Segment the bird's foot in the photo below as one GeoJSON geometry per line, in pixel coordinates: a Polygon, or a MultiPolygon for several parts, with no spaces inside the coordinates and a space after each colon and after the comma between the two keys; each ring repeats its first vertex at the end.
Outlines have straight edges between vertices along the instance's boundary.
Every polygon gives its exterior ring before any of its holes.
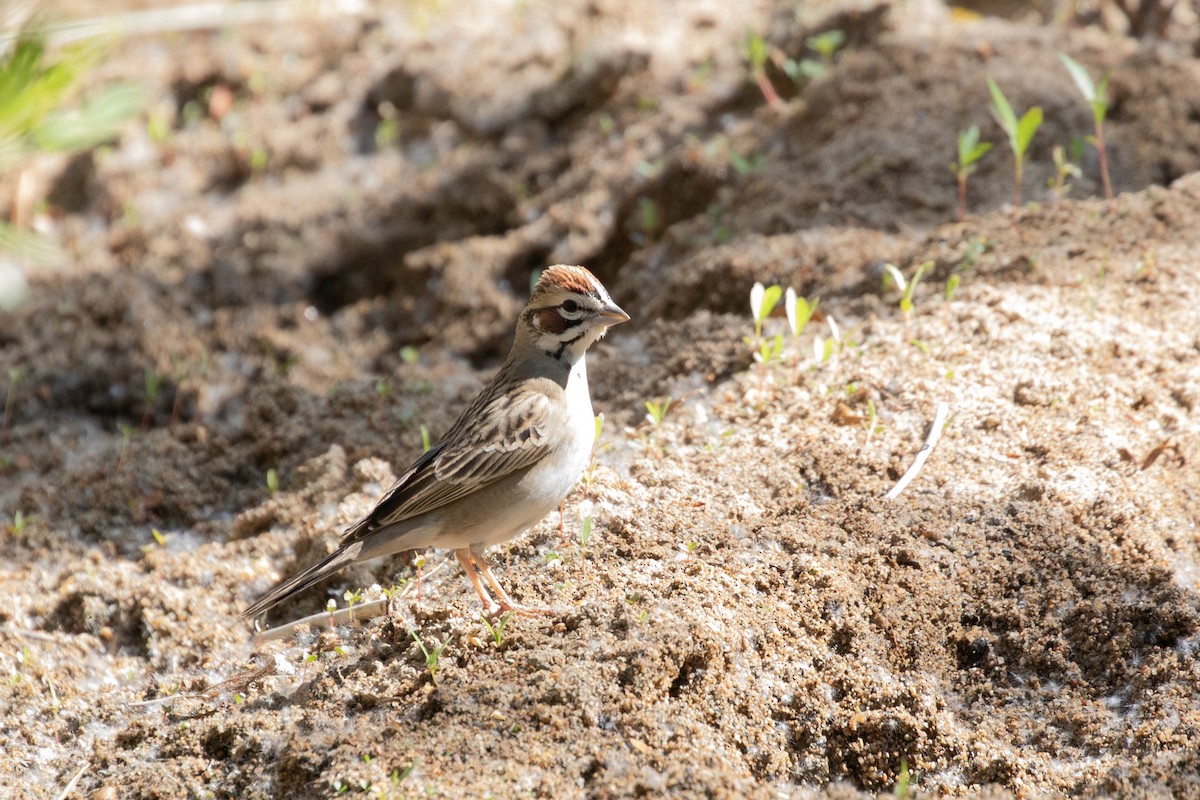
{"type": "Polygon", "coordinates": [[[489,605],[484,612],[488,619],[493,621],[507,614],[524,617],[559,616],[568,613],[563,609],[551,607],[521,605],[510,601],[503,601],[489,605]]]}

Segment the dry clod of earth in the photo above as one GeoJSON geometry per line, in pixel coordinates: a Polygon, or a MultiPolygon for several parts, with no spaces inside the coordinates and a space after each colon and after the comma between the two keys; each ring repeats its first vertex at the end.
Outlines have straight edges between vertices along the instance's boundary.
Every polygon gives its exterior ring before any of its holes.
{"type": "Polygon", "coordinates": [[[987,17],[929,2],[702,3],[563,0],[504,6],[473,0],[464,5],[363,3],[353,14],[129,38],[89,80],[137,77],[168,135],[132,122],[113,145],[53,168],[35,221],[70,257],[54,268],[29,266],[30,301],[0,316],[0,597],[0,795],[7,797],[688,797],[1059,796],[1144,798],[1200,796],[1200,114],[1197,15],[1179,3],[1165,21],[1129,10],[1136,39],[1103,28],[1125,4],[1078,2],[1075,24],[1041,18],[1024,4],[987,4],[987,17]],[[370,601],[396,585],[389,615],[332,627],[319,620],[280,640],[259,640],[237,613],[272,581],[323,555],[476,391],[502,358],[534,270],[556,262],[588,265],[634,318],[594,348],[589,367],[594,403],[606,416],[593,466],[558,514],[492,553],[516,600],[568,607],[561,617],[484,626],[469,584],[436,553],[357,566],[273,613],[270,624],[370,601]],[[958,132],[977,124],[985,141],[1004,141],[988,112],[990,76],[1017,107],[1046,111],[1027,158],[1023,208],[1012,211],[1012,156],[996,146],[969,180],[969,215],[958,223],[952,161],[958,132]],[[1053,149],[1093,130],[1058,52],[1111,79],[1106,135],[1116,206],[1105,206],[1095,150],[1085,142],[1066,198],[1050,190],[1053,149]],[[821,300],[799,338],[788,331],[780,304],[755,342],[748,296],[757,281],[821,300]],[[883,499],[916,460],[940,403],[949,409],[936,446],[898,498],[883,499]],[[760,35],[778,102],[769,107],[747,61],[748,31],[760,35]],[[906,313],[888,263],[907,279],[929,262],[906,313]],[[836,29],[845,43],[824,63],[807,42],[836,29]]]}

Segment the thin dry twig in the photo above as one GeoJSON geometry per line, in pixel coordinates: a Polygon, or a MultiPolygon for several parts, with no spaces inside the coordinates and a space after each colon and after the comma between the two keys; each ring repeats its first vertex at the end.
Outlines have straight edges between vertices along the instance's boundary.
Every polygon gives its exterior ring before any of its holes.
{"type": "Polygon", "coordinates": [[[90,765],[86,760],[74,774],[61,793],[57,796],[57,800],[64,800],[71,794],[82,775],[90,765]]]}
{"type": "MultiPolygon", "coordinates": [[[[258,637],[260,641],[270,641],[285,638],[303,626],[320,624],[334,626],[352,621],[369,619],[386,614],[389,602],[406,596],[416,587],[416,582],[410,582],[400,593],[390,598],[384,598],[330,612],[321,612],[263,631],[258,637]]],[[[427,580],[446,565],[451,559],[447,556],[423,576],[427,580]]]]}
{"type": "Polygon", "coordinates": [[[0,625],[0,634],[5,634],[21,638],[62,645],[73,643],[77,634],[71,634],[48,632],[17,628],[7,625],[0,625]]]}
{"type": "Polygon", "coordinates": [[[910,467],[893,488],[883,498],[892,501],[899,495],[918,474],[931,454],[940,437],[948,416],[948,404],[943,401],[938,403],[934,418],[924,444],[910,467]]]}

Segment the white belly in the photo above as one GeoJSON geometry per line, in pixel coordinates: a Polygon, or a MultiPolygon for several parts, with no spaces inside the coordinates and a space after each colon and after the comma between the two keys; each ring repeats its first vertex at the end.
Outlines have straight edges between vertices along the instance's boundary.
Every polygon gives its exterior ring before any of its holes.
{"type": "Polygon", "coordinates": [[[532,467],[517,481],[502,480],[480,491],[474,513],[468,518],[460,517],[452,522],[448,519],[431,546],[447,548],[461,548],[480,544],[487,546],[510,540],[535,524],[557,507],[578,480],[589,460],[595,438],[595,421],[589,394],[585,362],[581,359],[572,370],[565,390],[569,414],[566,424],[568,429],[563,444],[532,467]]]}

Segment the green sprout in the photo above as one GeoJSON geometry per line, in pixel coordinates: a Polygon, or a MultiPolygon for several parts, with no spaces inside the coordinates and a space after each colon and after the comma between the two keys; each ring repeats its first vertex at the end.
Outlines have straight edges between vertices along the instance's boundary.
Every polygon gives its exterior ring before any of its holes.
{"type": "Polygon", "coordinates": [[[1082,172],[1073,160],[1067,157],[1065,150],[1061,145],[1055,145],[1052,150],[1052,158],[1055,165],[1055,175],[1047,180],[1047,184],[1056,197],[1063,198],[1069,193],[1071,186],[1068,182],[1069,178],[1079,178],[1082,172]]]}
{"type": "Polygon", "coordinates": [[[819,55],[822,71],[833,65],[835,56],[837,52],[845,42],[845,34],[839,29],[834,29],[806,38],[806,45],[819,55]]]}
{"type": "Polygon", "coordinates": [[[352,611],[355,605],[362,602],[362,591],[360,588],[355,590],[346,590],[343,594],[343,599],[348,603],[348,610],[352,611]]]}
{"type": "Polygon", "coordinates": [[[686,560],[690,560],[692,553],[699,547],[699,542],[695,540],[690,540],[685,543],[686,560]]]}
{"type": "Polygon", "coordinates": [[[419,427],[423,453],[428,452],[431,448],[430,432],[426,425],[422,424],[419,427]]]}
{"type": "Polygon", "coordinates": [[[878,423],[878,416],[877,409],[872,399],[868,399],[867,419],[863,423],[867,433],[865,445],[868,446],[875,434],[882,432],[883,426],[878,423]]]}
{"type": "Polygon", "coordinates": [[[1014,215],[1021,205],[1021,187],[1024,161],[1030,142],[1043,121],[1043,110],[1037,106],[1030,108],[1018,119],[1009,102],[996,83],[989,76],[987,83],[992,99],[992,113],[1007,135],[1014,158],[1014,215]]]}
{"type": "Polygon", "coordinates": [[[728,157],[729,161],[735,172],[740,177],[744,177],[755,172],[761,171],[765,167],[766,161],[765,156],[760,153],[752,153],[747,156],[743,155],[734,149],[730,149],[728,157]]]}
{"type": "Polygon", "coordinates": [[[797,86],[806,81],[823,75],[833,65],[836,53],[845,41],[845,34],[838,28],[806,38],[806,46],[818,55],[819,59],[804,58],[797,62],[788,58],[783,65],[784,71],[797,86]]]}
{"type": "Polygon", "coordinates": [[[444,643],[430,650],[423,642],[417,633],[415,629],[409,629],[409,633],[416,643],[424,657],[426,668],[435,686],[439,685],[437,674],[441,668],[439,662],[440,657],[447,645],[444,643]]]}
{"type": "Polygon", "coordinates": [[[166,546],[167,537],[157,528],[152,528],[151,533],[154,540],[161,548],[166,546]]]}
{"type": "Polygon", "coordinates": [[[948,279],[945,286],[944,295],[945,301],[948,303],[952,301],[953,296],[957,290],[961,282],[961,276],[957,273],[953,273],[948,279]]]}
{"type": "Polygon", "coordinates": [[[833,357],[841,348],[841,333],[835,319],[830,315],[826,315],[826,320],[830,328],[831,335],[828,339],[818,335],[814,337],[813,346],[814,357],[818,363],[825,364],[831,361],[833,357]]]}
{"type": "Polygon", "coordinates": [[[645,407],[648,413],[647,420],[651,422],[652,426],[656,428],[660,425],[670,407],[672,400],[669,396],[660,400],[649,400],[645,401],[645,407]]]}
{"type": "Polygon", "coordinates": [[[785,292],[785,309],[788,321],[788,325],[794,337],[799,337],[811,319],[819,303],[819,297],[815,297],[810,301],[805,298],[798,296],[794,289],[790,287],[785,292]]]}
{"type": "Polygon", "coordinates": [[[155,404],[163,383],[163,376],[150,367],[147,367],[144,372],[145,396],[145,408],[141,423],[142,430],[148,429],[155,404]]]}
{"type": "Polygon", "coordinates": [[[967,182],[969,177],[976,169],[976,164],[992,147],[992,143],[979,141],[980,132],[978,126],[973,125],[965,131],[959,133],[958,140],[958,156],[956,164],[951,164],[950,169],[956,176],[958,191],[957,200],[957,218],[960,222],[964,220],[966,215],[967,182]]]}
{"type": "Polygon", "coordinates": [[[783,294],[782,288],[776,284],[765,288],[762,283],[756,282],[750,292],[750,305],[755,327],[755,342],[761,340],[763,323],[771,313],[783,294]]]}
{"type": "Polygon", "coordinates": [[[1114,205],[1113,194],[1109,172],[1103,126],[1107,113],[1109,103],[1107,93],[1109,81],[1109,73],[1105,71],[1098,84],[1094,83],[1085,69],[1067,54],[1059,54],[1060,59],[1070,74],[1085,101],[1093,109],[1094,135],[1087,140],[1097,149],[1105,198],[1111,211],[1114,205]]]}
{"type": "Polygon", "coordinates": [[[31,517],[25,515],[22,511],[18,510],[13,513],[12,523],[6,526],[8,533],[15,537],[19,537],[23,535],[29,523],[31,517]]]}
{"type": "Polygon", "coordinates": [[[754,360],[761,364],[768,364],[777,359],[781,356],[783,348],[783,334],[776,334],[773,338],[765,339],[760,343],[759,350],[753,354],[754,360]]]}
{"type": "Polygon", "coordinates": [[[662,220],[661,213],[658,203],[651,198],[642,197],[638,199],[640,226],[646,242],[652,243],[662,228],[662,220]]]}
{"type": "Polygon", "coordinates": [[[278,490],[279,486],[278,475],[277,471],[273,468],[268,468],[266,475],[266,483],[268,490],[271,494],[275,494],[278,490]]]}
{"type": "Polygon", "coordinates": [[[906,759],[901,759],[899,772],[893,792],[895,797],[901,800],[907,800],[911,796],[913,780],[910,773],[906,759]]]}
{"type": "Polygon", "coordinates": [[[752,76],[770,107],[775,108],[779,107],[782,103],[766,72],[766,65],[769,53],[767,44],[761,36],[749,31],[747,35],[745,55],[750,67],[752,76]]]}
{"type": "Polygon", "coordinates": [[[589,515],[583,517],[580,535],[581,569],[586,575],[586,557],[587,549],[592,533],[592,517],[589,515]]]}
{"type": "Polygon", "coordinates": [[[489,621],[486,615],[479,615],[482,621],[497,648],[501,647],[503,643],[504,631],[507,624],[513,615],[509,612],[502,615],[494,624],[489,621]]]}
{"type": "Polygon", "coordinates": [[[906,326],[910,320],[914,305],[912,300],[916,287],[925,273],[933,269],[934,264],[931,260],[919,265],[910,280],[906,280],[898,268],[894,265],[889,263],[884,265],[885,270],[902,294],[899,304],[900,308],[904,315],[906,326]]]}

